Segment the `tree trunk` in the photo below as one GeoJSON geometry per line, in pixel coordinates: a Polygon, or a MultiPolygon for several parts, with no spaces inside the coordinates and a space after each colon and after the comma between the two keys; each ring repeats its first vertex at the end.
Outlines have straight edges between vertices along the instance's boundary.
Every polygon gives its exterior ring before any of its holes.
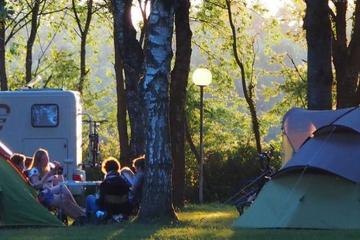
{"type": "Polygon", "coordinates": [[[132,1],[130,0],[124,1],[114,0],[113,3],[114,25],[118,31],[117,38],[119,45],[119,51],[124,63],[126,91],[126,101],[130,124],[131,133],[130,146],[130,157],[136,157],[145,153],[145,143],[144,120],[141,97],[139,89],[139,83],[143,75],[143,59],[144,61],[143,51],[139,42],[136,38],[136,32],[132,24],[131,17],[131,11],[132,1]]]}
{"type": "Polygon", "coordinates": [[[114,28],[114,36],[115,60],[115,64],[114,68],[115,68],[116,79],[117,101],[117,122],[119,138],[120,148],[120,160],[122,165],[130,165],[129,149],[128,138],[127,128],[126,107],[126,93],[124,87],[123,69],[123,65],[119,50],[118,44],[116,40],[117,39],[116,35],[117,33],[114,28]]]}
{"type": "Polygon", "coordinates": [[[78,90],[82,96],[83,91],[86,74],[86,36],[82,35],[80,39],[81,39],[80,48],[80,75],[78,87],[78,90]]]}
{"type": "Polygon", "coordinates": [[[350,44],[347,46],[346,30],[347,26],[346,23],[347,1],[338,1],[334,3],[336,7],[335,25],[336,33],[336,38],[334,39],[333,50],[333,60],[336,72],[337,92],[337,108],[344,108],[358,105],[359,103],[357,96],[358,75],[359,71],[358,67],[360,46],[359,29],[356,25],[359,25],[360,14],[359,9],[359,3],[355,9],[355,16],[354,27],[350,44]]]}
{"type": "Polygon", "coordinates": [[[26,83],[29,83],[32,79],[32,56],[33,44],[34,44],[38,28],[38,21],[40,6],[40,0],[35,0],[34,2],[34,6],[32,6],[32,7],[31,28],[29,37],[27,41],[26,51],[26,55],[25,72],[26,72],[25,79],[26,83]]]}
{"type": "Polygon", "coordinates": [[[333,79],[331,61],[331,26],[329,16],[328,0],[305,0],[307,7],[304,22],[304,28],[306,31],[306,36],[308,48],[308,70],[307,74],[308,82],[308,89],[307,93],[308,101],[308,109],[332,109],[332,85],[333,79]]]}
{"type": "Polygon", "coordinates": [[[171,139],[171,143],[173,163],[173,192],[174,206],[180,208],[184,206],[185,172],[185,112],[186,90],[190,68],[191,50],[191,42],[192,34],[189,22],[189,12],[190,4],[189,0],[180,0],[176,9],[175,14],[176,38],[176,55],[174,68],[171,74],[170,95],[170,119],[171,139]]]}
{"type": "Polygon", "coordinates": [[[120,158],[125,165],[130,165],[131,163],[130,150],[127,129],[126,113],[127,109],[127,103],[125,86],[123,74],[124,66],[123,59],[124,55],[123,51],[124,45],[124,20],[123,22],[125,11],[125,1],[112,0],[111,5],[113,15],[114,35],[115,57],[115,67],[117,87],[118,115],[118,126],[120,145],[120,158]],[[125,133],[126,135],[126,141],[125,138],[125,133]]]}
{"type": "MultiPolygon", "coordinates": [[[[5,23],[6,19],[5,16],[2,16],[0,20],[0,77],[1,91],[4,91],[8,90],[8,86],[6,72],[6,66],[5,47],[5,23]]],[[[5,9],[5,2],[4,0],[0,0],[0,5],[3,10],[5,9]]]]}
{"type": "Polygon", "coordinates": [[[130,149],[132,157],[137,157],[145,153],[145,139],[144,116],[140,91],[139,88],[139,83],[144,73],[143,69],[144,61],[143,50],[140,43],[136,38],[136,31],[132,23],[131,16],[132,0],[127,0],[125,3],[125,13],[124,17],[125,29],[124,38],[125,42],[124,47],[124,65],[126,81],[128,112],[130,120],[131,132],[130,149]]]}
{"type": "Polygon", "coordinates": [[[152,1],[148,29],[148,35],[145,64],[146,74],[141,86],[144,94],[144,100],[146,128],[146,173],[143,194],[139,216],[139,221],[152,221],[159,220],[168,222],[176,218],[172,203],[172,164],[170,140],[169,115],[169,81],[170,65],[172,57],[172,40],[174,20],[174,7],[172,2],[164,1],[152,1]]]}
{"type": "MultiPolygon", "coordinates": [[[[76,21],[77,21],[80,33],[81,44],[80,49],[80,77],[78,87],[78,91],[79,91],[81,95],[83,92],[85,80],[88,73],[88,71],[86,68],[86,54],[87,38],[89,31],[90,26],[93,12],[92,13],[93,4],[93,0],[88,0],[87,3],[87,13],[84,28],[82,29],[80,22],[80,20],[76,14],[76,21]]],[[[73,6],[75,12],[75,6],[73,6]]]]}
{"type": "MultiPolygon", "coordinates": [[[[351,41],[349,45],[350,55],[350,70],[349,72],[354,76],[354,80],[357,84],[358,82],[360,70],[360,60],[359,62],[360,56],[360,1],[356,0],[355,6],[354,21],[352,34],[351,41]]],[[[356,100],[356,105],[360,105],[360,86],[358,83],[357,87],[356,100]]]]}
{"type": "Polygon", "coordinates": [[[261,141],[260,128],[259,121],[257,116],[256,105],[252,92],[253,86],[251,85],[247,88],[247,84],[244,64],[240,59],[239,54],[238,56],[237,41],[237,37],[235,25],[233,21],[231,6],[231,2],[230,0],[226,0],[226,4],[228,13],[229,23],[231,28],[232,34],[232,44],[233,52],[236,63],[238,66],[240,70],[243,93],[249,109],[252,122],[252,129],[254,134],[257,151],[258,153],[262,153],[261,141]]]}

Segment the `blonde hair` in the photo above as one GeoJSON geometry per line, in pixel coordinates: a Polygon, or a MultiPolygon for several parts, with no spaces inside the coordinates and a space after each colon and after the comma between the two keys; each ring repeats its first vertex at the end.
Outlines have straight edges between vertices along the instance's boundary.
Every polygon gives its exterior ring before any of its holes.
{"type": "Polygon", "coordinates": [[[144,171],[145,167],[145,155],[141,155],[143,156],[140,156],[132,160],[133,164],[132,163],[133,168],[139,167],[143,169],[144,171]]]}
{"type": "Polygon", "coordinates": [[[45,154],[49,160],[49,156],[48,151],[42,148],[40,148],[34,153],[33,157],[32,164],[29,168],[31,169],[31,168],[35,167],[39,170],[40,174],[41,175],[42,175],[49,171],[49,164],[47,164],[44,168],[41,164],[42,159],[45,154]]]}
{"type": "Polygon", "coordinates": [[[132,175],[134,175],[134,172],[128,167],[124,167],[119,171],[122,173],[128,173],[132,175]]]}

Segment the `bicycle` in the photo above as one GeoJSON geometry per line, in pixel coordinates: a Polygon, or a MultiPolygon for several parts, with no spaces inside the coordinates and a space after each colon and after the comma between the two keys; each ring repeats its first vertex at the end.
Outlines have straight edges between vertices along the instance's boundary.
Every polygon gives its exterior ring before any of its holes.
{"type": "Polygon", "coordinates": [[[224,202],[234,205],[237,209],[240,215],[243,213],[244,209],[250,206],[254,201],[259,193],[266,182],[270,180],[272,175],[275,173],[275,169],[270,165],[271,160],[273,157],[274,148],[272,145],[270,149],[271,150],[258,154],[258,161],[260,161],[261,170],[261,174],[258,176],[234,195],[224,202]]]}
{"type": "Polygon", "coordinates": [[[89,163],[90,161],[90,166],[93,167],[97,167],[101,165],[100,162],[100,145],[98,129],[99,126],[104,123],[108,121],[106,120],[101,120],[97,121],[92,118],[89,114],[83,114],[87,116],[88,116],[88,120],[83,120],[84,123],[88,123],[89,125],[89,135],[88,158],[87,158],[89,163]]]}

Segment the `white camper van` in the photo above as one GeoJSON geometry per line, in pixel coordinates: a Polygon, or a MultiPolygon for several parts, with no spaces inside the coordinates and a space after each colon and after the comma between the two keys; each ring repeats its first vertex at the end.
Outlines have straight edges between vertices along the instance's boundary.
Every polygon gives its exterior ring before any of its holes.
{"type": "Polygon", "coordinates": [[[77,169],[77,165],[82,162],[81,142],[82,144],[82,110],[80,100],[80,96],[78,92],[61,90],[41,89],[35,90],[0,91],[0,140],[4,143],[14,152],[19,152],[31,157],[35,150],[41,147],[49,150],[50,160],[60,161],[64,169],[63,173],[66,180],[76,180],[80,181],[82,177],[77,169]]]}

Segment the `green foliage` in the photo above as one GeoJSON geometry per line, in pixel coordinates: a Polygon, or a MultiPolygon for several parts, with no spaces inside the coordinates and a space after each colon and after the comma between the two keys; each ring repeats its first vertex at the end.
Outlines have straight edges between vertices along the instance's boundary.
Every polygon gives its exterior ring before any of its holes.
{"type": "MultiPolygon", "coordinates": [[[[204,111],[204,130],[205,174],[207,179],[205,192],[207,199],[220,200],[229,195],[238,187],[238,183],[257,174],[258,172],[250,114],[243,96],[240,72],[233,55],[231,31],[229,25],[225,1],[204,1],[191,9],[192,13],[193,45],[199,56],[195,66],[205,66],[213,72],[213,83],[205,88],[204,111]],[[225,174],[230,186],[221,186],[216,181],[223,178],[219,173],[225,174]]],[[[256,100],[262,138],[265,148],[271,139],[271,143],[277,147],[276,152],[280,152],[279,128],[283,114],[293,106],[306,106],[306,64],[296,57],[305,45],[304,33],[301,27],[304,5],[303,1],[297,0],[285,7],[289,12],[281,10],[281,17],[268,17],[266,9],[260,4],[251,5],[245,0],[233,2],[232,8],[237,34],[238,53],[245,66],[247,84],[252,86],[251,92],[256,100]],[[294,65],[281,48],[286,41],[287,46],[298,45],[291,49],[295,61],[294,65]]],[[[112,18],[108,10],[95,3],[95,12],[87,41],[87,66],[89,70],[82,98],[84,110],[96,120],[109,120],[98,128],[101,138],[101,158],[119,155],[116,108],[117,107],[113,66],[106,62],[113,62],[112,18]],[[104,57],[104,52],[111,52],[104,57]]],[[[50,1],[46,10],[51,13],[43,15],[34,48],[33,63],[33,78],[39,80],[34,87],[39,88],[46,87],[76,90],[79,77],[79,51],[80,45],[78,27],[71,10],[71,1],[50,1]]],[[[24,87],[24,64],[27,32],[25,27],[16,34],[6,47],[7,68],[10,90],[24,87]]],[[[196,147],[199,143],[199,88],[188,82],[186,110],[189,130],[196,147]]],[[[188,199],[195,200],[197,193],[197,161],[187,145],[186,154],[186,179],[188,199]]],[[[15,11],[12,17],[21,17],[29,11],[28,7],[24,1],[10,1],[6,7],[15,11]]],[[[76,1],[76,8],[83,24],[86,16],[86,5],[76,1]]],[[[84,123],[83,159],[87,159],[88,126],[84,123]]],[[[10,30],[16,22],[8,19],[7,23],[10,30]]]]}
{"type": "Polygon", "coordinates": [[[77,63],[74,60],[74,54],[70,51],[54,49],[51,49],[49,55],[45,56],[43,64],[39,68],[38,74],[43,80],[42,87],[56,88],[71,89],[75,89],[77,83],[78,69],[77,63]]]}
{"type": "Polygon", "coordinates": [[[22,4],[17,2],[19,1],[12,1],[6,2],[8,1],[3,1],[3,3],[4,4],[0,5],[0,20],[1,22],[13,19],[13,17],[15,13],[15,9],[16,5],[20,5],[22,4]]]}
{"type": "MultiPolygon", "coordinates": [[[[254,139],[251,127],[251,119],[248,107],[243,97],[240,70],[234,59],[232,45],[233,41],[224,2],[215,3],[206,1],[202,5],[198,5],[193,12],[194,18],[198,23],[194,25],[194,44],[204,58],[200,61],[208,63],[204,66],[209,68],[213,75],[213,81],[211,85],[205,88],[204,117],[205,185],[206,200],[222,200],[238,189],[240,182],[255,176],[259,173],[259,165],[254,147],[254,139]],[[223,182],[230,183],[224,187],[223,182]]],[[[236,28],[238,53],[244,65],[247,85],[251,87],[251,94],[255,97],[260,125],[260,130],[265,148],[270,143],[276,147],[275,154],[275,159],[272,163],[277,170],[280,166],[281,139],[279,135],[282,116],[293,106],[306,106],[306,66],[303,62],[293,63],[282,47],[289,48],[298,54],[302,52],[301,48],[291,47],[297,44],[301,46],[304,42],[301,37],[304,32],[299,28],[292,30],[298,26],[296,22],[293,28],[285,24],[286,20],[299,22],[298,18],[302,12],[295,8],[305,6],[298,1],[288,6],[291,14],[282,16],[282,18],[266,17],[266,9],[261,5],[249,5],[244,1],[239,1],[232,5],[233,18],[236,28]]],[[[187,115],[190,131],[195,144],[199,144],[199,89],[190,83],[188,87],[187,110],[187,115]]],[[[197,163],[188,149],[186,163],[187,196],[194,201],[197,197],[197,163]]]]}
{"type": "MultiPolygon", "coordinates": [[[[226,153],[218,151],[207,153],[204,164],[204,198],[206,202],[220,201],[224,201],[240,190],[244,186],[259,175],[261,172],[261,164],[256,149],[248,145],[244,144],[239,146],[232,151],[230,150],[226,153]]],[[[198,197],[198,187],[197,176],[193,174],[197,166],[195,162],[187,158],[186,179],[186,199],[192,202],[196,202],[198,197]]],[[[273,143],[275,148],[269,164],[275,169],[279,169],[281,164],[280,155],[280,144],[276,145],[278,141],[271,142],[273,143]]]]}
{"type": "MultiPolygon", "coordinates": [[[[77,29],[78,27],[70,9],[71,1],[60,0],[47,2],[41,20],[33,51],[33,67],[32,71],[33,77],[36,81],[33,88],[60,88],[70,90],[76,90],[78,85],[80,70],[79,61],[80,57],[79,53],[80,43],[77,29]]],[[[95,29],[91,28],[87,40],[87,64],[89,69],[97,69],[88,73],[82,98],[83,110],[92,116],[94,120],[109,120],[106,124],[100,126],[99,131],[101,142],[101,157],[119,156],[116,111],[116,99],[114,81],[105,83],[99,76],[114,71],[111,64],[103,64],[101,47],[107,49],[112,47],[113,42],[108,40],[107,35],[112,35],[112,29],[107,20],[106,24],[97,24],[95,29]],[[99,36],[103,36],[105,41],[99,41],[99,36]]],[[[7,35],[11,33],[11,29],[18,30],[18,26],[25,25],[13,37],[6,47],[6,55],[9,89],[13,90],[25,87],[25,58],[27,34],[26,23],[32,15],[26,16],[31,7],[23,1],[11,1],[5,6],[15,10],[14,17],[7,21],[7,35]],[[24,22],[18,21],[24,17],[24,22]]],[[[101,7],[99,1],[95,1],[94,10],[103,17],[93,16],[93,21],[102,22],[109,13],[101,7]]],[[[87,160],[88,132],[88,126],[83,124],[83,159],[87,160]]],[[[80,19],[83,23],[86,16],[86,4],[79,4],[85,1],[75,1],[80,19]]],[[[113,81],[113,76],[109,77],[113,81]]]]}

